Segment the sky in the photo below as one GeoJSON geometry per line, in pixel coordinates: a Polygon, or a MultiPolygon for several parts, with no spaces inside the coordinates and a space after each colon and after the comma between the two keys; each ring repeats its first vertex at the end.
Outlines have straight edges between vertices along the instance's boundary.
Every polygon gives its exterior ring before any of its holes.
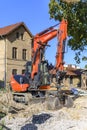
{"type": "MultiPolygon", "coordinates": [[[[31,32],[34,35],[44,30],[45,29],[58,23],[59,22],[52,19],[50,19],[49,11],[49,7],[48,5],[50,1],[51,0],[0,0],[0,27],[3,27],[8,25],[17,23],[18,22],[24,22],[25,24],[31,32]]],[[[52,47],[49,47],[46,49],[45,56],[49,63],[55,64],[55,59],[57,44],[57,39],[55,36],[55,38],[48,42],[48,44],[52,47]]],[[[76,63],[74,59],[74,51],[72,51],[68,46],[68,51],[65,53],[64,58],[65,64],[76,64],[76,63]]],[[[81,64],[77,65],[81,67],[82,68],[86,65],[82,62],[81,64]]]]}

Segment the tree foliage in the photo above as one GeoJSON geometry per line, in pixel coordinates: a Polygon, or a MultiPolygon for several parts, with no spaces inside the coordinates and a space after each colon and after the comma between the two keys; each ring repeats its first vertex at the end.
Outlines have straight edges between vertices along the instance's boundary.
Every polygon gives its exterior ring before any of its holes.
{"type": "Polygon", "coordinates": [[[77,62],[81,61],[79,59],[80,52],[84,51],[84,50],[87,45],[87,2],[82,2],[82,1],[75,3],[69,3],[65,2],[62,0],[50,0],[49,6],[49,10],[50,18],[54,18],[53,19],[61,21],[63,19],[61,18],[67,19],[68,23],[68,35],[71,36],[71,39],[70,39],[68,44],[71,48],[72,50],[77,51],[76,56],[75,58],[77,59],[75,59],[77,62]]]}

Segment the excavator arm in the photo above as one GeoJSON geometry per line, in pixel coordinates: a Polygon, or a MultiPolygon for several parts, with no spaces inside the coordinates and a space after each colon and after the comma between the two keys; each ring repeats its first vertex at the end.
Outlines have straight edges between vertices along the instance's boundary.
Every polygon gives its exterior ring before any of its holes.
{"type": "Polygon", "coordinates": [[[46,46],[48,46],[47,42],[53,38],[57,35],[57,30],[55,29],[54,29],[50,30],[51,31],[44,33],[46,34],[39,35],[37,34],[34,38],[34,45],[32,49],[32,63],[33,61],[32,66],[32,79],[34,76],[34,74],[38,72],[38,65],[42,60],[44,54],[44,50],[46,46]]]}
{"type": "Polygon", "coordinates": [[[60,26],[57,34],[58,42],[57,47],[56,60],[56,67],[55,65],[56,69],[56,70],[63,71],[64,69],[64,60],[63,62],[64,58],[65,48],[65,44],[67,36],[67,20],[62,20],[60,24],[60,26]]]}
{"type": "Polygon", "coordinates": [[[32,71],[31,75],[33,79],[34,77],[34,76],[38,71],[38,65],[42,60],[44,54],[44,50],[46,46],[48,46],[47,42],[48,44],[48,40],[49,41],[55,37],[57,36],[59,42],[58,43],[57,47],[56,60],[56,67],[57,71],[59,69],[63,70],[63,57],[64,53],[63,48],[64,47],[63,43],[67,36],[67,22],[66,20],[62,20],[61,22],[58,30],[53,28],[58,25],[58,24],[47,29],[35,35],[34,38],[33,46],[32,51],[32,71]]]}

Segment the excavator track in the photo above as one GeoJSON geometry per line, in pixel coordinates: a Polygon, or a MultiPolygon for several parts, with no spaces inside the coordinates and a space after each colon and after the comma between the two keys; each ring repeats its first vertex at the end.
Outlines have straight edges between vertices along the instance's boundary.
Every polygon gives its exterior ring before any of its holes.
{"type": "Polygon", "coordinates": [[[31,95],[31,93],[13,93],[13,100],[17,102],[26,104],[26,105],[35,103],[44,102],[46,98],[47,97],[36,97],[31,95]]]}

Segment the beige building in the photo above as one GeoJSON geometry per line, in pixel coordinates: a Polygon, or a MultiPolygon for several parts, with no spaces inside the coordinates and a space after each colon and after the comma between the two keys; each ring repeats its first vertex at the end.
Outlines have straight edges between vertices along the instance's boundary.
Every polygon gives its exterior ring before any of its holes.
{"type": "Polygon", "coordinates": [[[81,87],[81,79],[82,69],[79,68],[75,65],[70,65],[72,64],[68,65],[65,67],[66,72],[67,72],[65,77],[64,80],[64,85],[68,87],[81,87]]]}
{"type": "MultiPolygon", "coordinates": [[[[82,69],[81,69],[74,65],[68,65],[64,66],[64,69],[66,73],[61,81],[62,84],[66,87],[81,87],[81,81],[82,69]]],[[[53,81],[54,83],[56,79],[55,78],[56,74],[56,70],[51,70],[50,72],[53,76],[54,77],[54,81],[53,81]]]]}
{"type": "Polygon", "coordinates": [[[1,28],[0,29],[0,87],[3,86],[9,85],[8,84],[10,80],[11,75],[14,74],[20,74],[24,73],[25,68],[24,66],[28,60],[31,60],[31,47],[32,39],[32,35],[31,33],[23,22],[19,22],[21,23],[18,23],[8,26],[1,28]]]}

